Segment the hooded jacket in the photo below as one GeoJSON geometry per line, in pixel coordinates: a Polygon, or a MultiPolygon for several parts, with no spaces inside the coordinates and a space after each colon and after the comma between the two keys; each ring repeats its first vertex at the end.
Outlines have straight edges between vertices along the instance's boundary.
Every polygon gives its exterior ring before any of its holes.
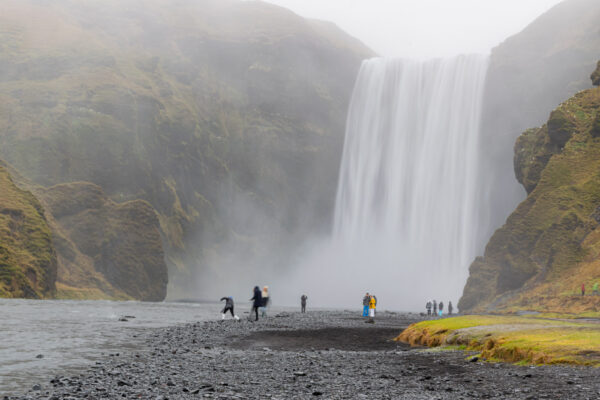
{"type": "Polygon", "coordinates": [[[252,298],[249,300],[253,300],[253,307],[261,307],[262,305],[262,296],[260,288],[257,286],[255,286],[254,290],[254,294],[252,298]]]}

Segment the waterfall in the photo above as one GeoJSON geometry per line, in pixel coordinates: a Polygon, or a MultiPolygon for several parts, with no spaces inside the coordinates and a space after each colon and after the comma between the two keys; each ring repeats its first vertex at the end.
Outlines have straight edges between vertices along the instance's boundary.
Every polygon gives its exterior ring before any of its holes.
{"type": "Polygon", "coordinates": [[[370,289],[380,300],[395,308],[422,309],[428,299],[458,302],[468,275],[468,266],[476,255],[479,207],[479,161],[477,156],[482,96],[488,61],[487,56],[470,55],[421,62],[398,59],[375,58],[363,62],[354,90],[347,119],[346,134],[335,209],[332,245],[334,249],[323,265],[323,278],[337,282],[358,298],[370,289]]]}

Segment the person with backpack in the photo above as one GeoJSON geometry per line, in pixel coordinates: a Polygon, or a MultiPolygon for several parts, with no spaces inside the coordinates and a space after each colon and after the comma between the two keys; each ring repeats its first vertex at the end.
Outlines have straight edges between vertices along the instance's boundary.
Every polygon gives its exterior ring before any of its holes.
{"type": "Polygon", "coordinates": [[[363,312],[362,316],[364,317],[368,317],[369,310],[369,306],[370,296],[368,292],[367,292],[365,296],[363,298],[363,312]]]}
{"type": "Polygon", "coordinates": [[[443,309],[444,305],[442,301],[440,301],[438,306],[439,312],[439,313],[440,318],[443,314],[443,309]]]}
{"type": "Polygon", "coordinates": [[[430,301],[429,300],[426,304],[427,316],[431,316],[432,306],[432,302],[430,301]]]}

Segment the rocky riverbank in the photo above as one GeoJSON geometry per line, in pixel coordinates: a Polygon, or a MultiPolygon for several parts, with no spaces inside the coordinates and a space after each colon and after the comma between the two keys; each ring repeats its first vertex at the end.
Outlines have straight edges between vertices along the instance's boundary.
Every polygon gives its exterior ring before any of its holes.
{"type": "Polygon", "coordinates": [[[568,398],[586,399],[600,396],[599,369],[561,366],[529,367],[468,361],[463,351],[436,351],[413,348],[391,340],[404,328],[419,318],[413,314],[380,313],[374,325],[367,324],[353,312],[318,311],[305,314],[281,313],[254,323],[243,318],[239,323],[231,320],[200,323],[150,330],[145,334],[146,350],[142,352],[111,354],[77,376],[59,377],[35,386],[26,393],[9,399],[45,398],[50,399],[79,398],[146,398],[158,399],[217,398],[306,399],[319,397],[331,399],[354,398],[385,399],[391,398],[414,399],[507,398],[515,399],[568,398]]]}

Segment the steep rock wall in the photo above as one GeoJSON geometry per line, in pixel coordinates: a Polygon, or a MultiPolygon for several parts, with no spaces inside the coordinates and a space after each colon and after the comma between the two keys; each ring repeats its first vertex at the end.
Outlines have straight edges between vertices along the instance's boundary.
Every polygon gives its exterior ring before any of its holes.
{"type": "Polygon", "coordinates": [[[573,296],[577,297],[582,282],[590,287],[600,279],[600,212],[600,138],[595,133],[595,122],[600,115],[600,87],[580,92],[553,111],[545,125],[525,132],[516,142],[514,167],[517,176],[528,192],[528,196],[509,217],[504,226],[496,231],[487,245],[484,256],[475,260],[470,268],[470,276],[459,304],[460,311],[480,311],[509,307],[568,312],[599,311],[600,301],[573,302],[573,296]]]}

